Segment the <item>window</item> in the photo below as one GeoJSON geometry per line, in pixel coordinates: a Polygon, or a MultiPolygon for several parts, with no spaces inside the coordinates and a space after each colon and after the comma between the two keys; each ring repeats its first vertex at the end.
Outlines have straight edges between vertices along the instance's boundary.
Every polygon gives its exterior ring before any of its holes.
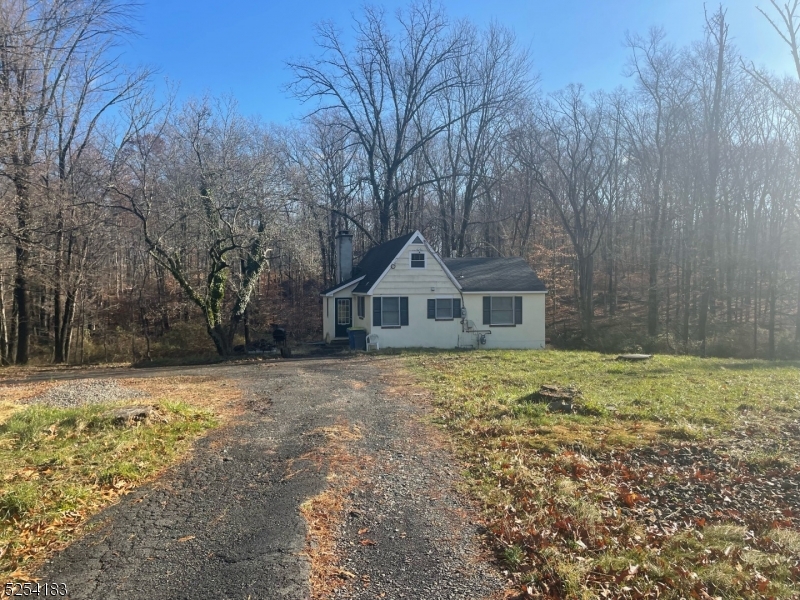
{"type": "Polygon", "coordinates": [[[400,326],[400,316],[399,297],[387,297],[382,299],[382,318],[381,316],[382,326],[400,326]]]}
{"type": "Polygon", "coordinates": [[[365,296],[357,296],[357,313],[359,319],[364,319],[365,315],[365,296]]]}
{"type": "Polygon", "coordinates": [[[408,297],[383,296],[385,297],[375,296],[373,299],[373,326],[387,327],[391,328],[405,326],[409,326],[408,303],[408,297]]]}
{"type": "Polygon", "coordinates": [[[351,305],[349,297],[344,299],[337,299],[337,324],[341,326],[347,326],[351,325],[351,305]]]}
{"type": "Polygon", "coordinates": [[[425,263],[426,257],[425,253],[421,252],[412,252],[410,255],[410,264],[411,268],[425,268],[425,263]]]}
{"type": "Polygon", "coordinates": [[[500,326],[513,326],[518,324],[522,324],[522,297],[516,296],[483,296],[483,323],[487,325],[500,326]]]}
{"type": "Polygon", "coordinates": [[[437,298],[435,299],[428,299],[427,304],[427,318],[439,320],[452,320],[461,318],[461,303],[460,298],[437,298]]]}

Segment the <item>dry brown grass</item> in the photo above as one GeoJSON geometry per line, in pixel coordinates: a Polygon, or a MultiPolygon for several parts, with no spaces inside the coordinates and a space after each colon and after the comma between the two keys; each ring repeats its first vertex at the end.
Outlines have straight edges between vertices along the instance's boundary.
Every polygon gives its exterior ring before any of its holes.
{"type": "Polygon", "coordinates": [[[150,396],[145,403],[159,407],[160,414],[170,414],[166,422],[155,422],[135,428],[114,428],[105,424],[102,405],[73,409],[53,409],[28,405],[23,402],[62,382],[40,382],[0,386],[0,425],[15,426],[1,436],[3,459],[0,469],[0,498],[3,506],[18,506],[19,510],[0,521],[0,573],[19,581],[28,580],[45,558],[82,535],[87,519],[142,484],[159,476],[165,469],[189,456],[192,440],[212,427],[227,423],[241,412],[240,391],[234,382],[206,377],[164,377],[149,379],[121,379],[119,384],[146,392],[150,396]],[[16,432],[20,418],[31,421],[31,441],[25,442],[16,432]],[[103,468],[87,466],[98,459],[103,468]],[[88,421],[93,426],[80,426],[88,421]]]}
{"type": "Polygon", "coordinates": [[[239,401],[242,393],[234,381],[208,376],[179,376],[170,377],[119,379],[120,385],[140,390],[155,398],[168,398],[174,401],[185,403],[193,407],[208,410],[224,421],[241,414],[244,408],[239,401]]]}
{"type": "Polygon", "coordinates": [[[37,382],[31,383],[2,385],[2,380],[0,380],[0,424],[4,423],[13,413],[22,408],[24,401],[28,399],[43,393],[55,385],[55,382],[37,382]]]}
{"type": "MultiPolygon", "coordinates": [[[[308,526],[305,554],[309,557],[311,568],[311,600],[321,600],[327,598],[348,579],[356,578],[356,574],[348,572],[340,567],[336,543],[336,534],[350,505],[349,495],[359,480],[359,474],[370,462],[364,457],[357,457],[351,453],[350,445],[362,437],[359,427],[340,421],[332,426],[315,429],[310,434],[322,433],[325,437],[325,445],[306,454],[301,458],[314,464],[318,469],[327,464],[328,470],[327,478],[328,487],[319,494],[308,499],[301,506],[300,511],[308,526]]],[[[297,472],[290,469],[287,476],[294,476],[297,472]]]]}

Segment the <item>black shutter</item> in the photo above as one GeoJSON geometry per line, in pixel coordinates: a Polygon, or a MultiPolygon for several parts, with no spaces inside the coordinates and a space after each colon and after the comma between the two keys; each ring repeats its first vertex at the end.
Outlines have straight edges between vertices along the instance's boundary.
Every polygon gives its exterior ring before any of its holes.
{"type": "Polygon", "coordinates": [[[436,299],[427,299],[427,319],[435,319],[436,305],[436,299]]]}
{"type": "Polygon", "coordinates": [[[400,326],[409,326],[408,301],[408,297],[400,297],[400,326]]]}
{"type": "Polygon", "coordinates": [[[455,299],[455,297],[452,301],[452,310],[454,319],[461,319],[461,304],[460,299],[455,299]]]}
{"type": "Polygon", "coordinates": [[[373,321],[372,326],[381,326],[382,322],[381,321],[381,297],[373,297],[373,321]]]}
{"type": "Polygon", "coordinates": [[[487,296],[483,296],[483,324],[488,325],[491,323],[491,297],[487,296]]]}
{"type": "Polygon", "coordinates": [[[522,297],[514,297],[514,324],[522,324],[522,297]]]}

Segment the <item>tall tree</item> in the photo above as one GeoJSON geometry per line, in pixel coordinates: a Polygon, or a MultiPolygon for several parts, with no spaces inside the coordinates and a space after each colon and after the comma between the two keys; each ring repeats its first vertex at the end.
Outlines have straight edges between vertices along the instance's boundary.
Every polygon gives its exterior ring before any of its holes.
{"type": "Polygon", "coordinates": [[[1,0],[0,5],[0,123],[0,174],[12,183],[15,218],[9,232],[15,242],[15,267],[14,300],[17,312],[16,363],[28,363],[31,329],[30,268],[31,246],[36,243],[37,229],[34,221],[39,211],[41,166],[39,162],[41,151],[55,121],[61,125],[63,148],[72,148],[78,124],[82,122],[82,101],[65,103],[75,86],[85,88],[80,95],[84,102],[88,94],[106,84],[116,68],[114,58],[107,55],[108,46],[117,38],[128,31],[132,5],[118,0],[53,0],[46,2],[30,0],[1,0]]]}
{"type": "Polygon", "coordinates": [[[576,256],[578,279],[578,303],[582,331],[587,338],[591,336],[594,313],[594,257],[601,243],[612,205],[609,183],[620,148],[621,122],[617,113],[609,111],[606,98],[599,93],[588,102],[581,86],[571,86],[541,103],[532,115],[533,119],[529,133],[521,139],[518,154],[534,174],[536,182],[549,198],[570,240],[576,256]]]}
{"type": "Polygon", "coordinates": [[[449,66],[464,55],[468,48],[467,41],[460,30],[450,28],[444,14],[428,0],[410,5],[406,12],[398,12],[396,17],[398,34],[394,35],[382,9],[367,6],[362,18],[354,23],[357,40],[353,51],[347,50],[340,34],[331,23],[317,26],[317,44],[323,53],[321,57],[303,62],[290,62],[295,78],[291,86],[298,99],[318,102],[313,112],[332,111],[343,116],[342,124],[350,131],[363,154],[366,178],[375,208],[378,240],[384,242],[397,232],[392,230],[392,217],[399,213],[400,198],[411,195],[424,181],[404,178],[403,169],[409,169],[416,154],[462,115],[458,114],[442,120],[428,119],[441,95],[458,84],[457,74],[449,66]]]}
{"type": "Polygon", "coordinates": [[[171,274],[189,299],[203,312],[207,331],[220,355],[231,355],[233,343],[261,274],[267,266],[272,253],[271,240],[276,240],[276,217],[287,208],[280,163],[271,138],[264,129],[239,117],[230,105],[213,105],[207,101],[187,105],[181,113],[156,119],[151,105],[136,103],[142,110],[133,114],[116,156],[110,189],[116,207],[135,217],[139,222],[143,239],[150,254],[158,264],[171,274]],[[202,251],[202,260],[191,270],[187,250],[202,251]]]}

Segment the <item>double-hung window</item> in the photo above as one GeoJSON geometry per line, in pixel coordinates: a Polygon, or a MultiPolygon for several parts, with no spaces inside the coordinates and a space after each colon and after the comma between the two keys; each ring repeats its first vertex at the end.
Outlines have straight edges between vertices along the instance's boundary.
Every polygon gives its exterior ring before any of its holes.
{"type": "Polygon", "coordinates": [[[425,267],[426,256],[424,252],[413,251],[410,255],[410,267],[424,269],[425,267]]]}
{"type": "Polygon", "coordinates": [[[408,303],[408,297],[388,296],[375,296],[372,301],[373,303],[373,326],[388,327],[388,328],[405,326],[409,326],[408,303]]]}
{"type": "Polygon", "coordinates": [[[483,324],[493,326],[511,326],[522,324],[522,297],[518,296],[483,296],[483,324]]]}
{"type": "Polygon", "coordinates": [[[452,320],[461,318],[461,303],[460,298],[436,298],[427,300],[427,318],[438,320],[452,320]]]}

